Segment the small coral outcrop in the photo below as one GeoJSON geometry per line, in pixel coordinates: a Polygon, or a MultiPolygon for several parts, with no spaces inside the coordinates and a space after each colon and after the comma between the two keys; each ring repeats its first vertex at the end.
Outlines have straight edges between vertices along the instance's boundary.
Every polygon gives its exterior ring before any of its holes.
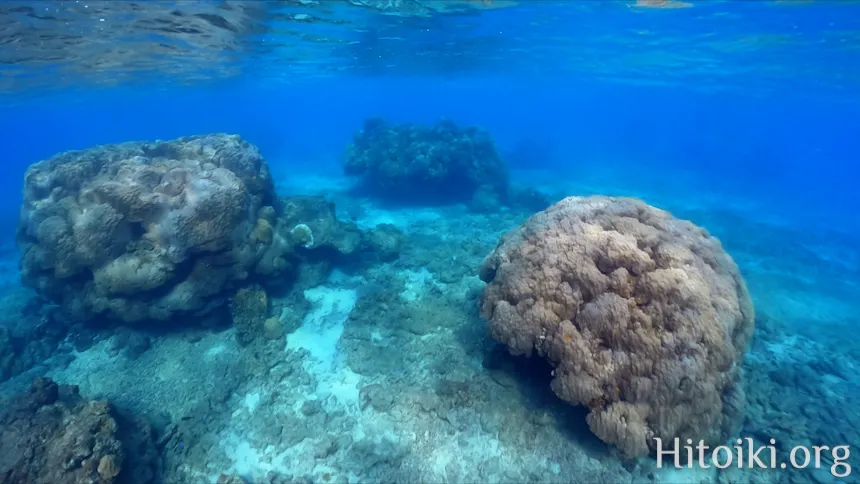
{"type": "Polygon", "coordinates": [[[250,344],[258,335],[264,331],[264,325],[269,313],[269,305],[268,296],[265,290],[258,286],[240,288],[230,301],[230,308],[233,323],[236,329],[236,339],[243,346],[250,344]]]}
{"type": "Polygon", "coordinates": [[[27,393],[17,395],[0,407],[0,483],[38,483],[69,484],[92,483],[105,484],[118,483],[141,484],[154,482],[159,474],[154,440],[147,424],[141,421],[135,422],[124,420],[107,401],[85,401],[74,386],[60,386],[47,378],[37,378],[27,393]]]}
{"type": "Polygon", "coordinates": [[[737,266],[718,241],[698,226],[635,199],[599,197],[570,197],[533,216],[519,228],[507,234],[480,267],[480,276],[487,284],[482,300],[482,313],[494,338],[515,354],[543,356],[555,367],[552,388],[562,400],[589,408],[588,425],[600,439],[618,448],[624,457],[638,457],[656,451],[656,437],[669,446],[675,437],[719,445],[740,427],[745,401],[742,385],[742,360],[754,329],[754,308],[737,266]]]}
{"type": "Polygon", "coordinates": [[[444,202],[451,201],[468,202],[480,191],[481,197],[501,200],[507,192],[508,172],[489,133],[476,127],[461,128],[447,119],[432,126],[410,124],[394,125],[379,119],[369,119],[355,136],[347,151],[345,169],[346,174],[358,177],[366,189],[379,198],[414,200],[418,198],[444,202]]]}
{"type": "Polygon", "coordinates": [[[368,231],[361,231],[356,224],[338,219],[334,203],[320,196],[294,196],[281,199],[277,204],[278,210],[265,206],[261,217],[268,220],[266,232],[272,240],[261,254],[255,269],[256,274],[275,283],[285,280],[284,275],[295,275],[302,264],[307,265],[313,264],[328,267],[337,262],[359,262],[390,261],[399,255],[401,234],[398,229],[383,225],[368,231]],[[388,237],[379,236],[384,231],[388,237]]]}
{"type": "Polygon", "coordinates": [[[288,231],[294,245],[298,247],[320,249],[331,251],[347,256],[352,254],[359,248],[363,235],[357,226],[353,223],[341,221],[337,218],[335,205],[323,197],[317,196],[297,196],[284,198],[281,207],[282,218],[281,222],[288,231]]]}
{"type": "Polygon", "coordinates": [[[314,240],[313,233],[309,226],[303,223],[297,225],[290,230],[290,233],[297,242],[301,246],[305,248],[312,248],[314,245],[314,240]]]}

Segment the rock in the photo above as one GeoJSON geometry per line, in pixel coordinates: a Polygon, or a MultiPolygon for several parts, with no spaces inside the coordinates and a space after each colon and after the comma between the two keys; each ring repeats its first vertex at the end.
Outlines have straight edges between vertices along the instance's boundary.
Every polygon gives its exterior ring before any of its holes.
{"type": "Polygon", "coordinates": [[[269,302],[267,293],[262,287],[256,285],[239,289],[230,301],[230,308],[234,326],[236,330],[236,338],[240,345],[247,346],[257,338],[264,330],[264,326],[269,310],[269,302]]]}
{"type": "Polygon", "coordinates": [[[111,481],[118,476],[120,472],[120,468],[114,455],[104,455],[99,461],[97,470],[100,477],[106,481],[111,481]]]}
{"type": "Polygon", "coordinates": [[[0,411],[0,475],[2,482],[27,483],[76,484],[87,482],[103,484],[119,483],[142,484],[155,482],[157,461],[153,438],[146,427],[122,417],[111,404],[105,401],[87,401],[80,396],[76,386],[60,386],[47,378],[36,378],[28,392],[14,396],[0,411]]]}
{"type": "Polygon", "coordinates": [[[275,317],[270,317],[265,320],[263,327],[263,332],[265,337],[270,340],[280,340],[284,335],[284,328],[279,318],[275,317]]]}
{"type": "Polygon", "coordinates": [[[301,408],[302,414],[306,416],[312,416],[317,414],[322,411],[322,404],[320,400],[314,399],[312,400],[308,400],[304,402],[301,408]]]}
{"type": "Polygon", "coordinates": [[[394,403],[394,399],[390,392],[385,390],[380,384],[372,384],[361,388],[359,392],[359,396],[360,406],[362,410],[370,406],[380,412],[388,412],[392,407],[394,403]]]}
{"type": "Polygon", "coordinates": [[[395,260],[399,257],[402,248],[404,235],[400,229],[391,224],[380,224],[366,233],[364,244],[366,251],[376,257],[379,261],[388,262],[395,260]]]}
{"type": "Polygon", "coordinates": [[[232,285],[255,271],[259,258],[268,246],[253,235],[259,209],[274,202],[274,186],[267,166],[258,149],[238,136],[215,134],[164,141],[123,143],[61,153],[30,166],[25,175],[21,214],[16,239],[21,252],[22,282],[60,307],[64,315],[75,322],[91,322],[100,318],[132,325],[206,313],[221,305],[232,285]]]}
{"type": "Polygon", "coordinates": [[[315,447],[314,454],[317,459],[322,459],[330,456],[334,454],[338,451],[338,443],[335,439],[330,436],[325,436],[315,447]]]}

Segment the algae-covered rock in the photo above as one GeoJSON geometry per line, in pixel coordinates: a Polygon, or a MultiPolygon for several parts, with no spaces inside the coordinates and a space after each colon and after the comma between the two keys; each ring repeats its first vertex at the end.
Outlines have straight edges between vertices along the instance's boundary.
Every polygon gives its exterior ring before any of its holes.
{"type": "Polygon", "coordinates": [[[403,244],[403,234],[401,230],[392,224],[380,224],[365,233],[365,243],[366,251],[376,257],[379,261],[386,262],[392,261],[397,259],[401,252],[403,244]]]}
{"type": "Polygon", "coordinates": [[[265,290],[258,286],[239,289],[231,300],[230,308],[238,342],[242,345],[247,345],[254,341],[259,335],[263,334],[269,311],[269,305],[268,296],[265,290]]]}
{"type": "Polygon", "coordinates": [[[276,317],[270,317],[265,320],[263,327],[263,333],[266,338],[272,340],[278,340],[283,338],[284,332],[284,327],[280,319],[276,317]]]}
{"type": "Polygon", "coordinates": [[[28,392],[14,396],[0,407],[0,481],[7,483],[36,483],[69,484],[91,483],[108,484],[116,483],[141,484],[155,482],[159,472],[159,463],[151,430],[144,420],[125,418],[107,401],[88,401],[79,396],[77,387],[57,384],[47,378],[36,378],[28,392]]]}

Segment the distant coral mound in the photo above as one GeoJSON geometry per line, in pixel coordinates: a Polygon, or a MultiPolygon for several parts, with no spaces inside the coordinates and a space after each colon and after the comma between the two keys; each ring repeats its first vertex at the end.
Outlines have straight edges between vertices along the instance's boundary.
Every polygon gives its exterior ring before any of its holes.
{"type": "Polygon", "coordinates": [[[0,408],[0,481],[11,483],[41,483],[64,484],[94,483],[107,484],[116,483],[141,484],[154,482],[158,476],[160,463],[157,454],[154,437],[149,424],[141,420],[123,418],[107,401],[86,401],[78,393],[77,386],[59,386],[48,378],[37,378],[27,392],[14,397],[0,408]]]}
{"type": "Polygon", "coordinates": [[[508,184],[507,170],[489,133],[479,128],[471,127],[462,129],[450,121],[442,121],[433,126],[411,124],[393,125],[379,119],[366,120],[362,130],[357,133],[347,151],[345,170],[346,174],[358,177],[366,189],[379,198],[403,200],[426,199],[437,201],[469,201],[477,195],[486,198],[488,193],[500,200],[506,196],[508,184]]]}
{"type": "Polygon", "coordinates": [[[599,197],[570,197],[535,215],[518,228],[507,234],[483,263],[479,274],[487,284],[482,301],[482,312],[495,339],[506,345],[513,354],[540,355],[555,367],[552,388],[562,400],[589,408],[588,425],[600,439],[617,447],[625,457],[637,457],[656,451],[658,437],[669,447],[675,437],[719,445],[739,428],[745,403],[741,369],[743,356],[754,329],[754,308],[736,264],[716,240],[703,229],[635,199],[599,197]]]}

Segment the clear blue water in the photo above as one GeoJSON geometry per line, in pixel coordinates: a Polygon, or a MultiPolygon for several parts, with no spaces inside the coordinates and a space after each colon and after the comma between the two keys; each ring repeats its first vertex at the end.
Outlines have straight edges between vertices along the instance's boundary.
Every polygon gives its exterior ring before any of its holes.
{"type": "Polygon", "coordinates": [[[739,436],[772,437],[789,445],[855,445],[860,443],[860,351],[857,344],[860,297],[860,3],[849,1],[694,1],[690,2],[393,0],[241,2],[10,2],[0,5],[0,128],[4,141],[0,214],[6,229],[2,255],[4,324],[22,338],[0,349],[11,355],[0,393],[13,394],[39,375],[78,386],[86,399],[105,399],[151,420],[157,435],[181,429],[158,449],[159,482],[215,482],[221,474],[263,483],[267,472],[322,482],[698,482],[838,482],[827,466],[791,471],[656,470],[653,457],[628,464],[590,432],[582,415],[550,393],[546,368],[487,369],[485,352],[493,344],[477,311],[478,265],[504,235],[538,209],[508,208],[488,213],[472,210],[469,204],[385,203],[373,194],[354,192],[343,167],[349,145],[368,117],[430,126],[443,118],[487,130],[511,174],[511,185],[540,190],[549,200],[595,194],[636,197],[708,229],[737,263],[756,305],[756,330],[744,363],[748,403],[739,436]],[[336,203],[338,216],[367,231],[378,222],[392,223],[404,234],[400,258],[359,268],[338,268],[311,284],[269,295],[273,317],[296,311],[297,324],[286,330],[286,352],[238,346],[231,327],[212,329],[191,318],[169,328],[132,325],[150,341],[140,358],[126,358],[115,348],[121,323],[75,326],[44,350],[21,349],[55,300],[37,297],[19,282],[18,226],[25,172],[31,165],[65,151],[133,141],[165,140],[214,133],[237,134],[257,147],[268,164],[279,196],[321,195],[336,203]],[[394,404],[371,409],[357,392],[372,385],[394,404]],[[377,298],[386,291],[402,295],[396,312],[377,298]],[[306,400],[324,401],[322,413],[301,410],[306,400]],[[399,327],[405,317],[423,329],[399,327]],[[277,435],[264,435],[263,428],[284,429],[277,435]],[[338,443],[325,452],[325,436],[338,443]]]}

